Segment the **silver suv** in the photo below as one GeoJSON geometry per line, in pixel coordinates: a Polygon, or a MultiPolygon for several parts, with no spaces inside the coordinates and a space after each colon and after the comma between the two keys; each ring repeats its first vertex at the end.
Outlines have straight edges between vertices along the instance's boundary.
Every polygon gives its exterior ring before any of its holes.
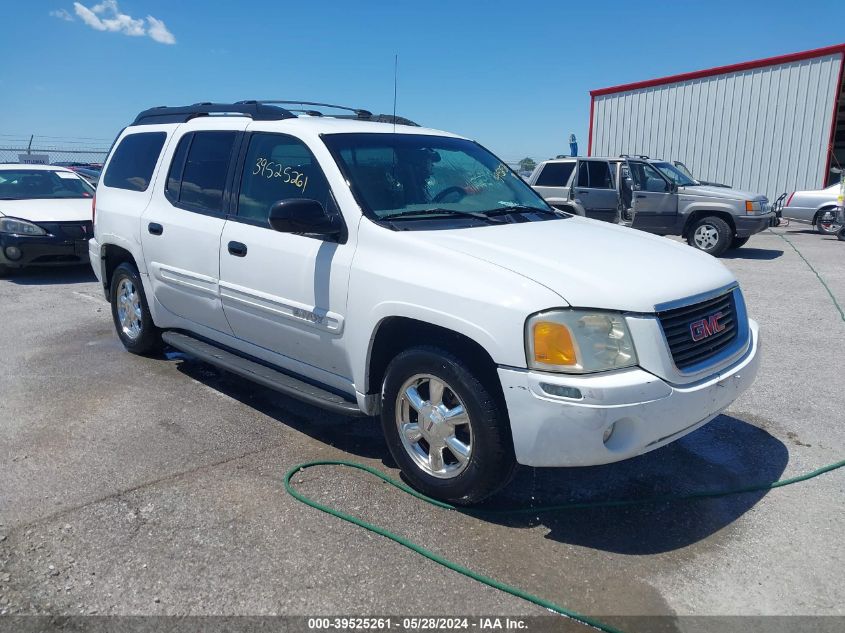
{"type": "Polygon", "coordinates": [[[718,257],[729,249],[742,247],[751,236],[769,227],[773,215],[766,196],[724,187],[704,185],[690,177],[669,162],[642,157],[623,156],[611,158],[570,158],[550,160],[539,164],[528,179],[529,184],[553,206],[565,211],[595,219],[622,224],[660,235],[681,235],[694,247],[718,257]]]}

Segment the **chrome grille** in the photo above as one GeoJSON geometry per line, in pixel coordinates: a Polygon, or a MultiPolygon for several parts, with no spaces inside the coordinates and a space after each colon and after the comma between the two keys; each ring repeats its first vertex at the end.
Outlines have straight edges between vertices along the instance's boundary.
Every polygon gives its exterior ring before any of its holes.
{"type": "Polygon", "coordinates": [[[726,348],[736,339],[738,330],[736,308],[733,292],[729,290],[726,294],[691,305],[660,312],[657,315],[660,321],[675,364],[678,369],[685,369],[713,357],[726,348]],[[720,313],[718,324],[724,328],[717,331],[710,331],[710,318],[720,313]],[[698,341],[694,340],[693,333],[694,329],[699,335],[706,332],[698,341]]]}

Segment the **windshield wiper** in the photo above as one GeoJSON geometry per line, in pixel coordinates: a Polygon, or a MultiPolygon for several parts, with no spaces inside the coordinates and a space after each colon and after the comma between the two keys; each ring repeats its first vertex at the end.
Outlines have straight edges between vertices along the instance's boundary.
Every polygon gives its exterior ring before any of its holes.
{"type": "Polygon", "coordinates": [[[553,215],[560,217],[560,214],[553,210],[549,209],[545,209],[528,205],[510,205],[492,209],[487,215],[497,216],[515,213],[535,213],[553,215]]]}
{"type": "Polygon", "coordinates": [[[379,219],[386,220],[398,220],[447,215],[447,216],[464,217],[480,220],[488,224],[501,224],[505,221],[491,217],[487,214],[479,212],[465,211],[441,208],[431,208],[429,209],[415,210],[396,213],[383,216],[379,219]]]}

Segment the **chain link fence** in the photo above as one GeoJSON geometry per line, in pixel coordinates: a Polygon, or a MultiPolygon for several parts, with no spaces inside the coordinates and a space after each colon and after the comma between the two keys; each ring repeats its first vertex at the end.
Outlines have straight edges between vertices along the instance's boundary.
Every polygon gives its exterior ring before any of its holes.
{"type": "Polygon", "coordinates": [[[100,165],[104,162],[112,140],[94,138],[74,137],[55,137],[31,135],[25,136],[0,134],[0,163],[51,164],[62,164],[68,166],[75,164],[94,165],[100,165]]]}

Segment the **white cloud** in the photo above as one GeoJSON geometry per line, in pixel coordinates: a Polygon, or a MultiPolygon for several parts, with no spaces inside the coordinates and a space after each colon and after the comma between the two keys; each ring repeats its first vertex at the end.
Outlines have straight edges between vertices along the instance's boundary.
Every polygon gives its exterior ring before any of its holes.
{"type": "Polygon", "coordinates": [[[176,42],[174,35],[169,31],[163,21],[159,20],[152,16],[148,15],[147,20],[149,27],[147,34],[154,40],[160,43],[167,44],[175,44],[176,42]]]}
{"type": "Polygon", "coordinates": [[[49,11],[49,15],[56,18],[71,22],[75,20],[73,17],[67,10],[63,9],[49,11]]]}
{"type": "MultiPolygon", "coordinates": [[[[175,37],[167,28],[163,21],[148,15],[146,21],[142,18],[135,18],[120,11],[116,0],[103,0],[90,8],[78,2],[74,2],[74,9],[76,14],[85,24],[98,31],[118,32],[130,36],[148,36],[155,41],[164,44],[175,44],[175,37]]],[[[72,20],[72,16],[65,11],[64,13],[72,20]]]]}

